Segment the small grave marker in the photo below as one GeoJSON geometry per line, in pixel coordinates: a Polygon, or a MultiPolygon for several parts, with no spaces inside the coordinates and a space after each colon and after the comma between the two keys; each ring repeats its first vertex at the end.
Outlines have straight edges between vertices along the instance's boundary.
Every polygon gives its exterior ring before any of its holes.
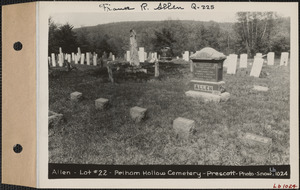
{"type": "Polygon", "coordinates": [[[270,65],[274,65],[274,61],[275,53],[273,52],[269,52],[267,55],[267,64],[270,65]]]}
{"type": "Polygon", "coordinates": [[[100,98],[96,100],[95,101],[95,108],[98,110],[102,110],[108,108],[109,102],[109,100],[104,98],[100,98]]]}
{"type": "Polygon", "coordinates": [[[272,139],[270,138],[257,135],[250,133],[246,133],[244,137],[245,140],[249,145],[253,145],[257,144],[269,147],[272,143],[272,139]]]}
{"type": "Polygon", "coordinates": [[[85,60],[85,56],[82,52],[80,60],[82,65],[83,65],[85,60]]]}
{"type": "Polygon", "coordinates": [[[176,135],[184,139],[188,139],[190,135],[193,131],[195,128],[195,121],[193,120],[188,119],[180,117],[177,117],[173,122],[173,128],[175,131],[176,135]]]}
{"type": "Polygon", "coordinates": [[[288,64],[288,59],[289,53],[287,52],[283,52],[281,53],[280,66],[284,66],[282,65],[287,66],[288,64]]]}
{"type": "Polygon", "coordinates": [[[141,62],[145,62],[145,58],[144,55],[145,57],[144,51],[144,47],[139,47],[138,55],[139,57],[139,61],[141,62]]]}
{"type": "Polygon", "coordinates": [[[61,120],[62,120],[63,116],[63,114],[59,114],[55,112],[49,110],[48,113],[48,126],[51,127],[56,127],[61,120]]]}
{"type": "Polygon", "coordinates": [[[55,54],[53,53],[51,53],[52,65],[53,67],[57,67],[56,66],[55,54]]]}
{"type": "Polygon", "coordinates": [[[141,122],[144,118],[145,120],[147,109],[145,108],[143,108],[136,106],[130,109],[130,115],[133,120],[137,123],[141,122]]]}
{"type": "Polygon", "coordinates": [[[247,59],[248,55],[246,54],[241,54],[240,57],[240,68],[247,68],[247,59]]]}
{"type": "Polygon", "coordinates": [[[236,74],[237,60],[237,54],[230,54],[229,56],[229,60],[227,68],[227,74],[236,74]]]}
{"type": "Polygon", "coordinates": [[[263,63],[264,60],[262,58],[256,57],[255,57],[252,67],[250,74],[250,76],[259,77],[262,69],[263,63]]]}
{"type": "Polygon", "coordinates": [[[130,58],[131,60],[130,55],[130,51],[127,51],[126,54],[126,61],[129,62],[130,62],[130,58]]]}
{"type": "Polygon", "coordinates": [[[77,102],[81,100],[82,98],[82,93],[80,92],[76,92],[78,91],[71,93],[70,96],[71,101],[76,101],[77,102]]]}
{"type": "Polygon", "coordinates": [[[270,88],[261,86],[255,85],[254,84],[253,90],[260,91],[264,91],[265,92],[269,90],[269,89],[270,88]]]}
{"type": "Polygon", "coordinates": [[[96,66],[97,66],[97,54],[94,54],[93,57],[93,65],[96,66]]]}
{"type": "Polygon", "coordinates": [[[62,67],[63,67],[63,54],[58,54],[58,58],[59,66],[62,67]]]}
{"type": "Polygon", "coordinates": [[[71,63],[71,54],[68,54],[67,59],[68,63],[71,63]]]}
{"type": "Polygon", "coordinates": [[[87,65],[90,65],[90,53],[88,51],[86,54],[86,59],[87,65]]]}
{"type": "Polygon", "coordinates": [[[74,63],[75,60],[75,55],[73,51],[71,54],[71,58],[74,63]]]}

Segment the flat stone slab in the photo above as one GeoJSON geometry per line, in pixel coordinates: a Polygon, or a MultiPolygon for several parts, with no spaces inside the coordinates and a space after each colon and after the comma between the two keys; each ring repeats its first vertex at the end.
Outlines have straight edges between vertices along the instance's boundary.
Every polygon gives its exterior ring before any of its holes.
{"type": "Polygon", "coordinates": [[[63,114],[59,114],[55,112],[49,110],[48,113],[48,125],[49,127],[53,127],[57,126],[60,121],[62,120],[63,116],[63,114]]]}
{"type": "Polygon", "coordinates": [[[195,128],[195,121],[193,120],[188,119],[180,117],[177,117],[173,122],[173,128],[178,136],[182,138],[187,139],[189,138],[189,136],[195,128]]]}
{"type": "Polygon", "coordinates": [[[109,100],[104,98],[98,98],[100,99],[96,99],[95,102],[95,106],[97,110],[102,110],[107,108],[109,104],[109,100]]]}
{"type": "Polygon", "coordinates": [[[270,90],[268,89],[270,88],[261,86],[255,85],[253,86],[253,90],[266,92],[266,91],[270,90]]]}
{"type": "Polygon", "coordinates": [[[82,98],[82,93],[80,92],[76,92],[78,91],[71,93],[70,96],[71,101],[80,101],[82,98]]]}
{"type": "Polygon", "coordinates": [[[250,145],[257,145],[257,144],[267,147],[271,146],[272,142],[272,139],[267,137],[261,136],[254,134],[250,133],[246,133],[244,137],[244,140],[250,145]]]}
{"type": "Polygon", "coordinates": [[[130,110],[130,115],[133,120],[138,123],[139,122],[141,122],[144,118],[145,120],[147,110],[146,108],[142,108],[137,106],[133,107],[130,110]]]}
{"type": "Polygon", "coordinates": [[[205,102],[216,102],[214,103],[224,102],[228,101],[230,98],[230,93],[226,92],[222,93],[219,95],[213,94],[202,92],[190,90],[190,91],[185,92],[186,95],[190,97],[197,98],[205,102]]]}

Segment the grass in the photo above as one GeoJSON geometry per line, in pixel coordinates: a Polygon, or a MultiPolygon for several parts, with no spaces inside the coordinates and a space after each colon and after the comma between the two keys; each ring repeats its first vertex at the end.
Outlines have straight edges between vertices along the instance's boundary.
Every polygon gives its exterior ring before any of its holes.
{"type": "MultiPolygon", "coordinates": [[[[217,103],[204,103],[198,100],[185,96],[189,82],[192,78],[188,64],[178,64],[174,66],[160,64],[160,79],[154,80],[152,70],[141,77],[124,76],[118,72],[115,76],[119,82],[114,84],[109,83],[106,68],[78,65],[78,70],[69,72],[55,71],[49,76],[49,109],[53,111],[64,115],[64,121],[58,125],[49,129],[49,163],[109,164],[127,164],[131,165],[162,164],[232,165],[289,164],[289,96],[290,91],[289,80],[289,67],[265,66],[262,70],[270,74],[265,78],[241,77],[234,75],[223,75],[227,91],[231,94],[230,101],[217,103]],[[183,117],[194,120],[196,124],[196,132],[186,141],[178,139],[173,131],[172,124],[177,117],[183,117]],[[271,148],[265,149],[261,144],[250,148],[244,142],[243,135],[247,132],[271,138],[272,142],[271,148]],[[147,119],[141,123],[137,124],[132,121],[129,114],[129,108],[139,106],[148,109],[147,119]],[[110,108],[103,111],[97,111],[94,106],[94,101],[100,97],[110,99],[110,108]],[[83,93],[84,98],[81,102],[75,103],[70,101],[70,92],[78,91],[83,93]],[[252,91],[253,85],[269,86],[269,91],[265,92],[252,91]]],[[[274,63],[279,65],[279,59],[274,63]]]]}

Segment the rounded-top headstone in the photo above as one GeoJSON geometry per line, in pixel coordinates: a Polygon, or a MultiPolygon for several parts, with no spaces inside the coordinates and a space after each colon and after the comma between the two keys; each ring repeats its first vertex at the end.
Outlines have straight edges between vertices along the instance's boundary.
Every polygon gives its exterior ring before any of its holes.
{"type": "Polygon", "coordinates": [[[212,48],[208,47],[204,48],[199,51],[196,51],[195,53],[190,56],[190,59],[194,61],[195,60],[222,60],[226,59],[226,57],[223,53],[219,52],[216,50],[212,48]]]}

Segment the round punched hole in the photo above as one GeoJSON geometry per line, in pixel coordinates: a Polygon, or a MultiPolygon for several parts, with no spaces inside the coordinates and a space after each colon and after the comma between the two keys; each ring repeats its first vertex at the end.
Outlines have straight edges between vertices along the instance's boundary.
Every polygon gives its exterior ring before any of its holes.
{"type": "Polygon", "coordinates": [[[17,51],[20,51],[22,48],[22,43],[18,41],[19,42],[15,42],[13,47],[15,47],[13,48],[17,51]]]}
{"type": "Polygon", "coordinates": [[[21,153],[23,149],[23,147],[19,144],[15,144],[17,145],[14,145],[13,149],[15,153],[21,153]]]}

